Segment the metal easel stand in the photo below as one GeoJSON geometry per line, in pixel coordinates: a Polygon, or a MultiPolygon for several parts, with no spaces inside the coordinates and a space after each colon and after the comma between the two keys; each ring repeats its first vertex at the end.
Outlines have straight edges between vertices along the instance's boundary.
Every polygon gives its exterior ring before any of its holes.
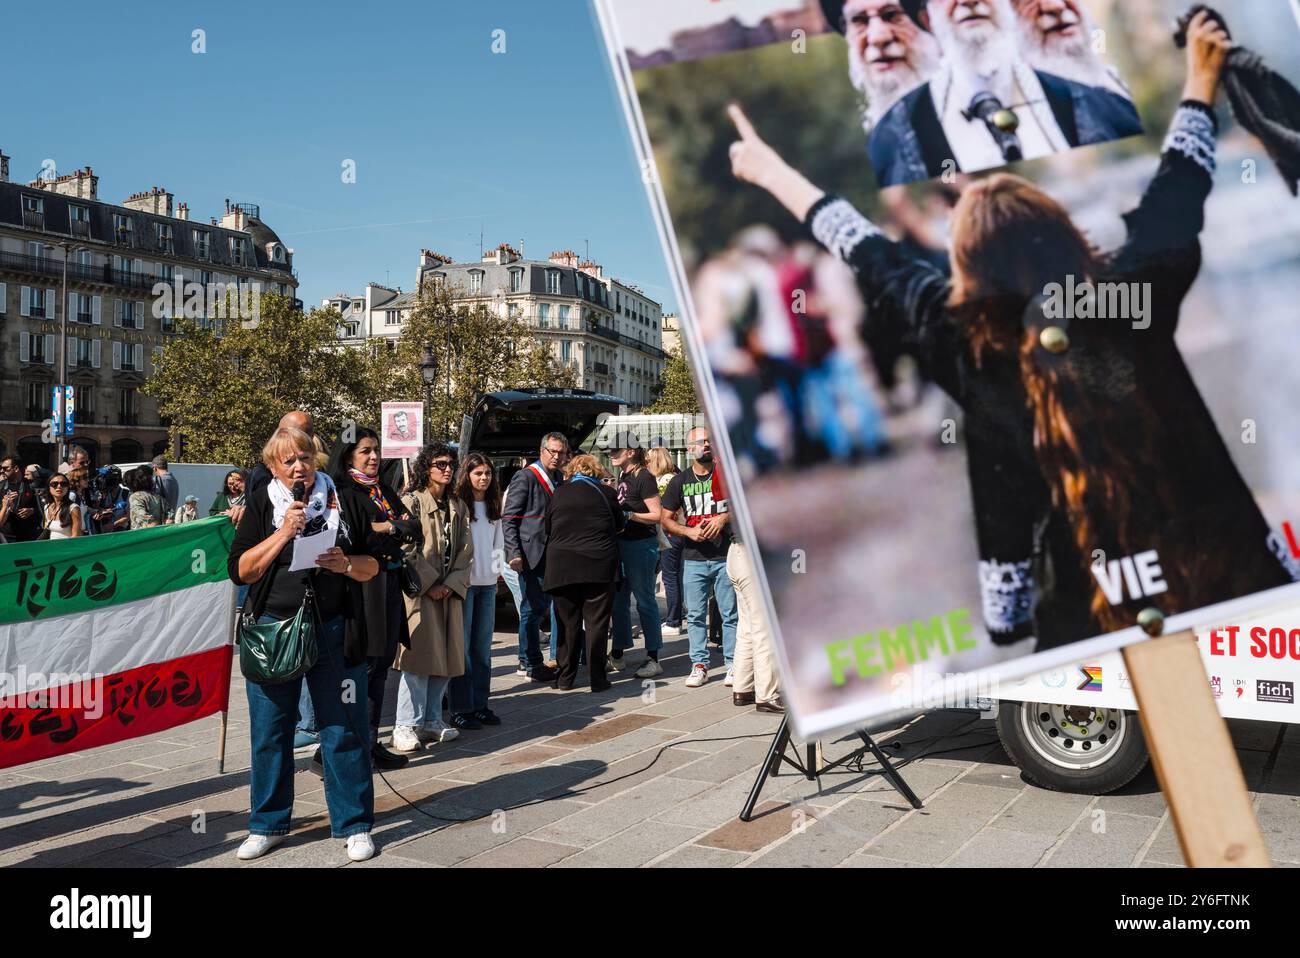
{"type": "Polygon", "coordinates": [[[777,776],[783,762],[804,775],[809,781],[818,780],[822,773],[855,762],[860,765],[867,753],[871,754],[879,765],[886,780],[916,809],[922,808],[923,804],[899,773],[888,757],[867,733],[861,730],[855,731],[864,744],[845,756],[819,767],[817,763],[817,746],[815,742],[805,743],[804,754],[800,756],[797,748],[789,749],[794,755],[787,755],[787,749],[792,745],[787,717],[783,718],[739,817],[741,821],[749,822],[767,778],[777,776]]]}

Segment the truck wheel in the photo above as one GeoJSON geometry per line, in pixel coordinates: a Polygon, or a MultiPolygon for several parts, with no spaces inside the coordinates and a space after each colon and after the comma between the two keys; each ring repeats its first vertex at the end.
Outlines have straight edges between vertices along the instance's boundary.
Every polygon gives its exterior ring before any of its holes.
{"type": "Polygon", "coordinates": [[[1002,745],[1030,783],[1048,789],[1092,795],[1106,794],[1128,784],[1146,765],[1149,757],[1136,712],[1123,710],[1041,703],[1002,701],[999,707],[996,725],[1002,745]]]}

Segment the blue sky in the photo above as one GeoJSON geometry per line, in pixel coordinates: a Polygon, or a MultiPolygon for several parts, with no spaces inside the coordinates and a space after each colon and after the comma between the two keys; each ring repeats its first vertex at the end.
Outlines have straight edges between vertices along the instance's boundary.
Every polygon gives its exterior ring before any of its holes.
{"type": "Polygon", "coordinates": [[[11,180],[34,180],[46,158],[54,159],[60,173],[91,165],[99,177],[99,199],[118,203],[137,190],[165,186],[200,221],[221,213],[224,199],[260,203],[263,218],[294,251],[302,298],[310,305],[338,291],[358,292],[368,280],[411,288],[420,247],[431,248],[461,260],[478,258],[480,224],[485,246],[524,241],[526,256],[543,259],[554,249],[587,250],[615,276],[638,284],[671,309],[673,296],[629,137],[625,130],[595,22],[585,0],[414,0],[285,2],[154,0],[117,5],[70,0],[53,12],[36,4],[5,4],[6,73],[24,78],[19,95],[7,96],[0,131],[0,148],[11,157],[11,180]],[[195,29],[205,30],[207,53],[191,52],[195,29]],[[356,183],[342,183],[342,163],[356,161],[356,183]],[[492,53],[493,30],[505,30],[505,53],[492,53]]]}

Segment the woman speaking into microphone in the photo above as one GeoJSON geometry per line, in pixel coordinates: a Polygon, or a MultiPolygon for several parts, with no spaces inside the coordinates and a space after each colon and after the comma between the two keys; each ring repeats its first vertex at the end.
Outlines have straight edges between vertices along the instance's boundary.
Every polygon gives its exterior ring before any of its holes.
{"type": "Polygon", "coordinates": [[[229,554],[228,575],[237,585],[252,584],[245,609],[263,623],[292,619],[303,607],[309,586],[314,593],[317,617],[315,665],[299,678],[270,685],[246,681],[252,750],[249,835],[236,853],[240,860],[256,859],[283,842],[290,829],[293,794],[293,740],[302,680],[306,681],[318,722],[327,802],[333,837],[346,839],[348,857],[356,862],[372,857],[373,790],[367,712],[367,667],[364,648],[345,648],[345,623],[362,615],[360,584],[378,574],[378,561],[365,551],[370,524],[352,496],[342,503],[329,476],[316,470],[315,445],[307,434],[295,428],[279,428],[263,449],[263,460],[274,479],[249,495],[229,554]],[[335,545],[318,556],[315,570],[290,571],[296,537],[335,529],[335,545]]]}

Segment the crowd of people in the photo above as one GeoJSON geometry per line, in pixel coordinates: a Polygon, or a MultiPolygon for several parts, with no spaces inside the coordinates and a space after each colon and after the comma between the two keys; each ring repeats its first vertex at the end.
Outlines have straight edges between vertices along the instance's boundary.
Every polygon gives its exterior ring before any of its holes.
{"type": "MultiPolygon", "coordinates": [[[[149,465],[139,465],[125,472],[113,465],[93,469],[86,449],[75,445],[68,448],[66,459],[55,473],[36,464],[25,464],[17,453],[0,457],[0,542],[25,542],[113,533],[191,521],[200,518],[197,497],[192,495],[179,502],[179,486],[164,455],[155,457],[149,465]]],[[[218,513],[215,502],[210,515],[218,513]]]]}
{"type": "MultiPolygon", "coordinates": [[[[317,662],[298,679],[272,684],[246,681],[252,743],[249,836],[236,853],[241,860],[256,859],[282,842],[290,828],[295,750],[313,748],[308,767],[324,779],[333,832],[357,862],[373,856],[373,772],[402,768],[417,753],[503,721],[490,706],[498,582],[506,584],[518,612],[518,675],[566,692],[583,686],[602,693],[624,672],[646,682],[662,675],[663,636],[688,635],[690,669],[684,685],[698,689],[710,679],[710,635],[720,638],[725,679],[736,705],[782,713],[772,647],[747,553],[731,520],[725,484],[706,427],[688,434],[689,466],[680,471],[665,447],[644,448],[634,435],[617,436],[606,465],[593,453],[572,450],[562,431],[541,436],[537,458],[506,473],[485,454],[433,441],[412,461],[383,462],[378,433],[355,426],[331,448],[317,435],[310,414],[295,409],[282,418],[255,468],[227,472],[205,516],[225,516],[237,527],[227,565],[244,621],[266,624],[291,620],[306,607],[316,622],[317,662]],[[332,528],[335,540],[310,570],[291,569],[296,538],[332,528]],[[396,713],[390,738],[381,743],[383,716],[396,713]],[[667,606],[662,617],[657,597],[660,575],[667,606]],[[636,656],[635,620],[645,654],[636,656]]],[[[201,518],[196,495],[179,496],[165,456],[123,474],[114,466],[92,471],[86,451],[74,445],[56,474],[9,455],[0,460],[0,535],[17,542],[100,534],[189,522],[201,518]]]]}
{"type": "Polygon", "coordinates": [[[565,693],[581,686],[603,693],[624,672],[646,682],[661,676],[664,636],[689,635],[688,688],[701,688],[711,676],[710,635],[720,639],[725,679],[736,705],[782,713],[773,652],[747,553],[731,520],[725,485],[705,427],[688,435],[689,466],[681,471],[664,447],[645,449],[635,436],[618,436],[606,459],[572,448],[562,431],[543,435],[535,461],[501,466],[480,452],[432,441],[412,461],[383,461],[377,432],[354,427],[330,449],[316,432],[310,414],[295,409],[282,418],[254,469],[227,472],[205,515],[195,495],[180,496],[164,456],[123,473],[114,466],[92,471],[86,451],[74,445],[57,473],[26,465],[14,454],[0,459],[0,536],[15,542],[104,534],[225,516],[237,527],[227,563],[243,622],[262,624],[291,622],[304,609],[315,622],[317,661],[297,679],[269,684],[246,680],[252,750],[249,835],[237,851],[240,860],[257,859],[282,842],[290,829],[295,751],[313,749],[308,767],[324,779],[333,834],[356,862],[373,856],[374,772],[402,768],[416,754],[503,721],[490,707],[498,583],[506,584],[518,612],[518,675],[565,693]],[[330,529],[335,537],[310,570],[292,569],[295,539],[330,529]],[[391,736],[381,742],[381,723],[395,714],[391,736]],[[657,598],[660,575],[666,604],[663,616],[657,598]],[[638,623],[643,655],[635,652],[638,623]]]}

